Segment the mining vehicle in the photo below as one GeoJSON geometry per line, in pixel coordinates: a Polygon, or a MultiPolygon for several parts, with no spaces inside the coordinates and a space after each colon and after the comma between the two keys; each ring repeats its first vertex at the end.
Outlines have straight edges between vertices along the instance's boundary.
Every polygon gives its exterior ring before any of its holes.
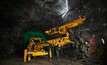
{"type": "Polygon", "coordinates": [[[51,59],[55,58],[55,54],[57,58],[59,55],[59,49],[64,46],[68,44],[75,44],[75,42],[71,40],[70,40],[69,36],[70,38],[69,32],[72,31],[73,28],[77,27],[82,24],[84,23],[86,18],[84,17],[79,17],[79,19],[73,21],[65,24],[58,27],[53,28],[45,31],[45,35],[46,34],[49,36],[55,36],[56,34],[61,36],[56,38],[53,39],[53,38],[49,40],[45,41],[47,42],[41,41],[43,39],[39,38],[31,38],[29,41],[29,45],[28,43],[27,49],[24,50],[24,62],[28,61],[26,60],[31,60],[31,56],[35,56],[33,57],[39,56],[44,57],[45,56],[49,58],[47,59],[51,58],[49,59],[53,58],[51,59]],[[33,42],[30,40],[34,40],[34,42],[36,42],[31,44],[31,48],[29,49],[30,43],[33,42]],[[34,49],[30,50],[32,47],[34,49]],[[48,50],[46,48],[47,46],[48,50]]]}

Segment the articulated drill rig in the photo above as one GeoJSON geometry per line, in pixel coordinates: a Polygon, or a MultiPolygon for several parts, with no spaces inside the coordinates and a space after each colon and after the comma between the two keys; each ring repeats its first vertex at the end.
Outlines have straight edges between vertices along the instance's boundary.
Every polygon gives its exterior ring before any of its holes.
{"type": "Polygon", "coordinates": [[[68,23],[63,25],[56,28],[53,28],[49,30],[45,31],[45,35],[46,34],[50,36],[60,35],[60,37],[59,37],[45,41],[41,40],[43,39],[39,37],[34,37],[30,39],[29,38],[29,42],[26,48],[25,50],[24,48],[24,62],[28,61],[26,60],[31,60],[32,55],[34,57],[38,56],[45,57],[48,59],[52,59],[50,58],[54,59],[54,58],[59,56],[59,48],[64,46],[68,44],[72,44],[70,43],[74,44],[75,43],[71,40],[69,38],[70,34],[69,36],[69,31],[71,31],[71,29],[80,25],[83,24],[86,18],[82,17],[79,17],[79,19],[72,21],[74,22],[70,22],[68,23]]]}

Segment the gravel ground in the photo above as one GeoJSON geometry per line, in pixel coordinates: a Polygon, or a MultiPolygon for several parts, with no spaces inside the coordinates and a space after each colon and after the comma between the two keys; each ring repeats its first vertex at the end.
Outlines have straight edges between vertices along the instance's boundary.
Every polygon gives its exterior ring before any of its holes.
{"type": "Polygon", "coordinates": [[[52,62],[47,61],[45,58],[41,58],[39,57],[32,59],[32,60],[25,63],[23,62],[23,58],[17,58],[15,57],[13,58],[14,57],[6,59],[0,61],[0,65],[84,65],[82,63],[78,62],[76,62],[63,58],[58,59],[52,62]]]}

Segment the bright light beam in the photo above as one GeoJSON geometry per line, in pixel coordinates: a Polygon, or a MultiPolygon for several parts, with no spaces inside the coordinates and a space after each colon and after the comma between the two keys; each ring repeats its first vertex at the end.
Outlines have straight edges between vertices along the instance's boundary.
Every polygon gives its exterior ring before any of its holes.
{"type": "Polygon", "coordinates": [[[66,15],[69,9],[68,8],[68,0],[65,0],[65,4],[66,2],[65,7],[66,8],[62,9],[66,11],[62,14],[62,18],[66,15]]]}

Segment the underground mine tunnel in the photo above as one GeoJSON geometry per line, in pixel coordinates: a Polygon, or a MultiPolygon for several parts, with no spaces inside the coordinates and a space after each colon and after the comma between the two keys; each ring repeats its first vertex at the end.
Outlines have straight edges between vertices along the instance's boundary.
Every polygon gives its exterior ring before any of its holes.
{"type": "Polygon", "coordinates": [[[106,60],[107,62],[107,17],[106,19],[107,13],[107,7],[106,5],[107,1],[105,0],[1,0],[0,3],[0,65],[35,65],[63,65],[107,65],[106,60]]]}

